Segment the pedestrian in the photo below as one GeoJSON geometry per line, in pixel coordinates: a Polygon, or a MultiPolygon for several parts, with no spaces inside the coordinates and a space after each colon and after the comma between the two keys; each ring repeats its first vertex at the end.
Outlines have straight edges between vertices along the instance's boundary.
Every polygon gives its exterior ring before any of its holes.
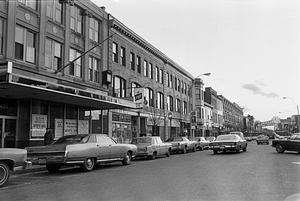
{"type": "Polygon", "coordinates": [[[52,131],[50,128],[47,128],[44,136],[44,145],[48,145],[52,143],[54,139],[54,137],[52,131]]]}

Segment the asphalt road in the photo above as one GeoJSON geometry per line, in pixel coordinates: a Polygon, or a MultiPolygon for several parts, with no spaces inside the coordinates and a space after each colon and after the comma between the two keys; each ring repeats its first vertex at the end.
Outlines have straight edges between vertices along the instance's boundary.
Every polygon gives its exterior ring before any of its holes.
{"type": "Polygon", "coordinates": [[[271,201],[278,200],[284,200],[288,201],[300,199],[300,155],[296,153],[288,152],[281,154],[276,153],[275,149],[268,145],[257,145],[253,142],[249,142],[248,148],[248,152],[218,154],[213,156],[212,151],[199,151],[194,153],[171,155],[170,158],[159,158],[155,160],[140,159],[132,162],[130,166],[123,166],[119,163],[101,166],[97,168],[92,172],[84,173],[77,169],[72,169],[64,170],[57,174],[48,174],[47,172],[31,173],[20,175],[13,175],[8,185],[0,190],[0,201],[15,200],[32,200],[37,201],[44,200],[79,201],[95,200],[99,201],[106,200],[120,201],[167,200],[173,201],[180,200],[228,200],[232,201],[253,200],[271,201]]]}

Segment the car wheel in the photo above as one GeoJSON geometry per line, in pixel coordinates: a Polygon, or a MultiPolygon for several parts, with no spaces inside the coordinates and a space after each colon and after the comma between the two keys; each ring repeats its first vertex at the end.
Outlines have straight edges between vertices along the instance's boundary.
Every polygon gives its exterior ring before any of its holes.
{"type": "Polygon", "coordinates": [[[52,165],[48,164],[46,165],[46,169],[47,169],[49,173],[53,174],[54,173],[58,173],[60,168],[60,165],[56,165],[55,163],[55,165],[51,164],[52,165]]]}
{"type": "Polygon", "coordinates": [[[123,160],[122,159],[122,164],[125,165],[129,165],[131,162],[131,158],[132,158],[130,153],[128,152],[127,152],[123,160]]]}
{"type": "Polygon", "coordinates": [[[183,154],[186,154],[187,152],[187,150],[185,146],[182,151],[183,154]]]}
{"type": "Polygon", "coordinates": [[[246,152],[247,150],[247,145],[243,150],[243,152],[246,152]]]}
{"type": "Polygon", "coordinates": [[[276,151],[279,153],[283,153],[285,151],[281,145],[279,144],[277,144],[276,147],[276,151]]]}
{"type": "Polygon", "coordinates": [[[205,150],[203,148],[203,147],[200,146],[199,149],[201,151],[205,150]]]}
{"type": "Polygon", "coordinates": [[[0,187],[2,187],[8,180],[10,175],[9,168],[7,164],[3,162],[0,162],[0,187]]]}
{"type": "Polygon", "coordinates": [[[196,152],[196,147],[194,146],[192,150],[194,152],[196,152]]]}
{"type": "Polygon", "coordinates": [[[237,146],[236,153],[239,153],[240,151],[240,147],[238,147],[237,146]]]}
{"type": "Polygon", "coordinates": [[[157,155],[157,153],[155,151],[152,156],[150,156],[151,161],[152,160],[155,160],[157,155]]]}
{"type": "Polygon", "coordinates": [[[170,149],[168,149],[166,155],[166,157],[170,157],[171,152],[170,149]]]}
{"type": "Polygon", "coordinates": [[[95,164],[95,160],[92,158],[89,158],[85,159],[85,160],[83,164],[82,163],[81,169],[86,172],[88,171],[92,171],[94,168],[95,164]]]}
{"type": "Polygon", "coordinates": [[[218,151],[217,150],[213,150],[213,154],[216,154],[214,155],[218,154],[218,151]]]}

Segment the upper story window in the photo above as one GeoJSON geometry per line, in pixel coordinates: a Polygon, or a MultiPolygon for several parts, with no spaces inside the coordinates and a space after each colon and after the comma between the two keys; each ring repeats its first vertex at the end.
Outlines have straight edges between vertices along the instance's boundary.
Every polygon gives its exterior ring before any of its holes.
{"type": "Polygon", "coordinates": [[[82,34],[83,20],[82,10],[78,7],[76,6],[72,6],[69,8],[71,8],[70,25],[71,30],[72,30],[78,33],[82,34]]]}
{"type": "Polygon", "coordinates": [[[137,71],[139,73],[141,73],[141,57],[139,56],[136,57],[137,71]]]}
{"type": "Polygon", "coordinates": [[[97,42],[99,42],[99,21],[96,19],[92,17],[90,18],[89,19],[89,38],[94,41],[97,42]]]}
{"type": "Polygon", "coordinates": [[[135,70],[135,54],[131,52],[130,53],[130,61],[131,69],[134,70],[135,70]]]}
{"type": "Polygon", "coordinates": [[[3,48],[4,50],[3,43],[4,39],[3,35],[4,31],[4,23],[2,19],[0,17],[0,55],[3,55],[3,48]]]}
{"type": "Polygon", "coordinates": [[[135,96],[135,92],[137,88],[141,88],[141,85],[135,82],[132,82],[131,85],[131,96],[134,97],[135,96]]]}
{"type": "Polygon", "coordinates": [[[170,88],[173,88],[173,77],[174,76],[170,75],[169,83],[170,82],[169,84],[170,88]]]}
{"type": "Polygon", "coordinates": [[[154,105],[154,93],[152,89],[150,88],[145,88],[144,93],[144,99],[146,100],[145,104],[146,103],[145,105],[153,107],[154,105]]]}
{"type": "Polygon", "coordinates": [[[177,77],[177,91],[180,91],[180,81],[177,77]]]}
{"type": "Polygon", "coordinates": [[[123,47],[121,47],[120,56],[121,61],[121,65],[126,66],[126,49],[123,47]]]}
{"type": "Polygon", "coordinates": [[[126,95],[126,80],[121,77],[117,76],[114,77],[113,88],[113,92],[114,92],[113,96],[116,97],[125,97],[126,95]]]}
{"type": "Polygon", "coordinates": [[[184,93],[184,85],[182,80],[181,83],[181,93],[184,93]]]}
{"type": "Polygon", "coordinates": [[[196,100],[201,100],[201,92],[200,88],[196,88],[195,91],[195,96],[196,100]]]}
{"type": "Polygon", "coordinates": [[[62,4],[57,0],[48,0],[46,1],[47,5],[47,12],[46,10],[47,17],[48,17],[55,21],[59,23],[62,23],[62,4]]]}
{"type": "Polygon", "coordinates": [[[35,0],[18,0],[18,2],[23,4],[30,8],[35,9],[33,10],[37,10],[37,1],[35,0]]]}
{"type": "Polygon", "coordinates": [[[89,60],[89,81],[96,82],[94,83],[99,83],[100,81],[100,72],[99,67],[100,63],[98,59],[94,57],[91,57],[90,55],[89,60]]]}
{"type": "Polygon", "coordinates": [[[113,58],[112,58],[114,62],[116,62],[117,64],[118,60],[118,44],[114,42],[113,43],[113,49],[112,50],[113,54],[113,58]]]}
{"type": "Polygon", "coordinates": [[[156,65],[156,73],[155,71],[156,75],[156,82],[159,82],[159,69],[156,65]]]}
{"type": "Polygon", "coordinates": [[[32,63],[35,63],[35,53],[36,47],[35,36],[36,34],[29,30],[25,28],[21,27],[17,25],[15,31],[15,58],[20,60],[32,63]]]}
{"type": "Polygon", "coordinates": [[[162,83],[163,85],[164,81],[163,76],[164,74],[162,69],[160,69],[159,74],[159,79],[160,83],[162,83]]]}
{"type": "MultiPolygon", "coordinates": [[[[77,59],[74,63],[74,64],[69,66],[69,75],[75,76],[78,77],[82,77],[82,65],[81,58],[77,59]]],[[[70,53],[69,58],[70,60],[68,61],[72,61],[76,58],[82,55],[81,54],[79,51],[78,51],[72,48],[70,48],[70,53]]]]}
{"type": "Polygon", "coordinates": [[[179,113],[180,113],[180,103],[181,103],[180,99],[176,99],[175,106],[175,111],[179,113]]]}
{"type": "Polygon", "coordinates": [[[185,95],[187,91],[186,84],[187,83],[184,83],[184,93],[185,95]]]}
{"type": "Polygon", "coordinates": [[[185,101],[182,102],[183,109],[183,113],[184,115],[187,114],[187,102],[185,101]]]}
{"type": "Polygon", "coordinates": [[[164,109],[164,94],[160,92],[157,92],[157,102],[156,100],[157,105],[156,105],[158,109],[164,109]]]}
{"type": "Polygon", "coordinates": [[[166,83],[168,87],[170,86],[169,79],[170,76],[169,73],[166,73],[166,83]]]}
{"type": "Polygon", "coordinates": [[[149,63],[149,75],[150,79],[153,79],[153,64],[151,63],[149,63]]]}
{"type": "Polygon", "coordinates": [[[148,63],[145,59],[144,62],[144,76],[147,77],[148,77],[148,71],[149,73],[148,67],[148,63]]]}
{"type": "Polygon", "coordinates": [[[174,107],[173,109],[173,97],[172,96],[168,96],[167,99],[167,108],[169,111],[173,111],[174,107]]]}
{"type": "Polygon", "coordinates": [[[51,39],[47,38],[46,37],[45,48],[45,66],[50,69],[55,70],[59,69],[62,65],[62,44],[51,39]]]}

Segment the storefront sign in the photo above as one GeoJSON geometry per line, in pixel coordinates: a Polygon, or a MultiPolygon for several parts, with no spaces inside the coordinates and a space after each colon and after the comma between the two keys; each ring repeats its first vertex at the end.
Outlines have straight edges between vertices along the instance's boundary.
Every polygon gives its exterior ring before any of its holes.
{"type": "Polygon", "coordinates": [[[31,133],[31,137],[43,137],[46,131],[47,125],[47,115],[32,114],[32,118],[31,133]]]}

